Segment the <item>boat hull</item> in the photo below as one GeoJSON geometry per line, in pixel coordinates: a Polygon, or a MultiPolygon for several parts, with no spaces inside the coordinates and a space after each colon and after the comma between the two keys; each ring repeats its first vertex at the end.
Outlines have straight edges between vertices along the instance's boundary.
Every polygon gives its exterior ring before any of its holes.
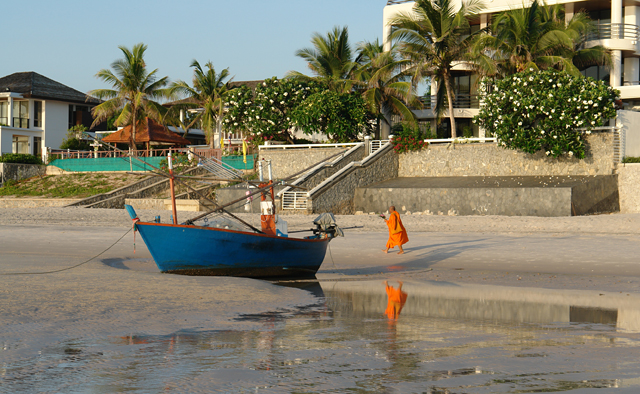
{"type": "Polygon", "coordinates": [[[291,238],[205,227],[141,222],[137,222],[136,226],[158,267],[162,272],[189,275],[232,276],[261,278],[272,277],[313,277],[324,260],[329,238],[309,239],[291,238]]]}

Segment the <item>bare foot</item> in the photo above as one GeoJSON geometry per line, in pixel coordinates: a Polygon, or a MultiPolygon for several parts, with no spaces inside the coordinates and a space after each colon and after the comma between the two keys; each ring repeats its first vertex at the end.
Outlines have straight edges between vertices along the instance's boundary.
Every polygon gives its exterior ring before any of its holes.
{"type": "Polygon", "coordinates": [[[384,250],[386,249],[381,250],[385,253],[388,253],[388,249],[384,250]]]}
{"type": "Polygon", "coordinates": [[[396,254],[403,254],[404,252],[405,251],[401,251],[396,254]]]}

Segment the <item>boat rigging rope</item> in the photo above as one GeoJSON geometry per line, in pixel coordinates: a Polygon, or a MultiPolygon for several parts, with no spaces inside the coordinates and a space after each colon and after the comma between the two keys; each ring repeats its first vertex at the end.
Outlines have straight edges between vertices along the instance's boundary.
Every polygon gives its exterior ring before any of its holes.
{"type": "Polygon", "coordinates": [[[76,268],[89,262],[100,256],[109,250],[125,237],[128,233],[132,231],[132,228],[130,228],[117,240],[111,245],[103,251],[87,260],[73,266],[61,269],[49,271],[41,272],[26,272],[4,273],[0,273],[0,276],[23,275],[31,275],[48,274],[60,272],[70,270],[76,268]]]}

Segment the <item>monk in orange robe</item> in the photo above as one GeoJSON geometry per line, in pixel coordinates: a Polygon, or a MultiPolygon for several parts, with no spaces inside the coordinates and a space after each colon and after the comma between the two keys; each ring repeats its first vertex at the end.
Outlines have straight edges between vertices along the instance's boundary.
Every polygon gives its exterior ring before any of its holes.
{"type": "Polygon", "coordinates": [[[382,249],[386,253],[388,253],[388,250],[398,246],[399,250],[398,254],[402,254],[404,253],[402,245],[409,241],[408,236],[406,230],[403,225],[398,212],[396,211],[394,206],[390,206],[389,209],[390,215],[389,219],[384,219],[387,225],[389,230],[389,237],[388,241],[386,245],[386,249],[382,249]]]}
{"type": "Polygon", "coordinates": [[[398,281],[399,285],[398,289],[388,285],[388,281],[383,281],[386,287],[386,291],[388,299],[387,307],[385,311],[385,315],[390,319],[397,319],[408,297],[407,293],[402,291],[403,281],[398,281]]]}

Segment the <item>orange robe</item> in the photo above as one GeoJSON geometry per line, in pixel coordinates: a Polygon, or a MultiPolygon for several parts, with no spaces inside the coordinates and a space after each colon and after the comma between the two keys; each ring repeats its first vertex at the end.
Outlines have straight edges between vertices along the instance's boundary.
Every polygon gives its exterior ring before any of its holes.
{"type": "Polygon", "coordinates": [[[390,319],[397,319],[407,299],[407,293],[393,287],[386,285],[386,290],[388,298],[388,302],[387,307],[385,311],[385,315],[390,319]]]}
{"type": "Polygon", "coordinates": [[[391,248],[405,244],[409,241],[408,236],[406,230],[403,225],[399,215],[397,211],[394,211],[386,222],[389,229],[389,238],[386,247],[391,248]]]}

